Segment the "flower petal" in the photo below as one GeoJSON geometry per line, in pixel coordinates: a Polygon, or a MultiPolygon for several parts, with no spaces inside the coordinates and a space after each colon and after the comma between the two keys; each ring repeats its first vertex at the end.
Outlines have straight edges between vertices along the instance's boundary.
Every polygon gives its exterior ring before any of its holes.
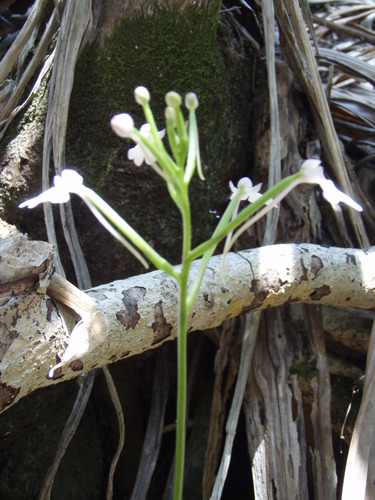
{"type": "Polygon", "coordinates": [[[19,208],[23,208],[27,207],[27,208],[31,209],[42,203],[48,202],[57,203],[64,203],[69,201],[70,197],[69,192],[60,189],[56,187],[53,187],[43,192],[39,195],[29,200],[27,200],[19,204],[19,208]]]}
{"type": "MultiPolygon", "coordinates": [[[[141,143],[138,138],[139,143],[135,147],[128,149],[128,159],[134,161],[135,165],[138,166],[142,165],[145,161],[148,165],[152,165],[156,160],[153,154],[147,149],[145,145],[141,143]]],[[[150,124],[146,123],[140,127],[140,134],[152,143],[152,137],[151,128],[150,124]]],[[[161,139],[165,136],[165,129],[158,131],[158,134],[161,139]]]]}
{"type": "Polygon", "coordinates": [[[128,150],[128,159],[132,160],[136,166],[141,166],[144,161],[145,157],[141,147],[140,146],[139,144],[128,150]]]}
{"type": "Polygon", "coordinates": [[[260,183],[255,186],[254,187],[252,181],[247,177],[239,179],[237,189],[231,181],[229,182],[229,186],[232,192],[230,199],[232,199],[239,191],[241,194],[240,201],[244,201],[246,200],[250,202],[254,202],[262,196],[259,192],[263,183],[260,183]]]}
{"type": "Polygon", "coordinates": [[[341,201],[357,211],[363,211],[362,207],[348,196],[336,187],[332,180],[326,179],[323,168],[321,165],[321,161],[316,159],[309,159],[304,161],[301,167],[301,171],[304,175],[300,179],[299,183],[311,183],[320,185],[323,192],[323,196],[333,207],[337,206],[341,201]]]}
{"type": "Polygon", "coordinates": [[[253,202],[260,198],[262,196],[259,192],[261,188],[262,184],[262,183],[257,184],[259,185],[254,186],[250,189],[248,190],[247,195],[248,193],[247,199],[249,202],[253,202]]]}
{"type": "Polygon", "coordinates": [[[78,174],[75,170],[70,169],[66,169],[62,171],[61,176],[55,176],[54,181],[55,187],[59,189],[64,190],[69,193],[75,193],[80,195],[82,193],[82,189],[84,188],[83,184],[83,180],[82,176],[78,174]]]}
{"type": "Polygon", "coordinates": [[[248,193],[251,189],[253,185],[251,180],[247,177],[246,177],[239,179],[237,187],[235,187],[232,181],[229,181],[229,186],[232,192],[230,199],[233,199],[237,194],[239,192],[241,193],[240,200],[243,201],[247,199],[248,197],[248,193]]]}
{"type": "Polygon", "coordinates": [[[308,159],[302,163],[301,168],[301,172],[304,174],[304,178],[303,182],[308,183],[315,183],[320,184],[320,182],[326,180],[323,167],[321,165],[321,160],[315,159],[308,159]]]}
{"type": "Polygon", "coordinates": [[[70,198],[70,193],[75,193],[83,196],[84,187],[83,184],[83,178],[75,171],[70,169],[62,170],[61,176],[57,175],[54,178],[54,187],[51,188],[43,192],[36,197],[21,203],[18,207],[22,208],[27,207],[31,209],[40,204],[45,202],[58,203],[66,203],[70,198]]]}
{"type": "Polygon", "coordinates": [[[336,187],[332,180],[325,179],[319,183],[322,189],[323,197],[333,206],[337,206],[341,201],[354,209],[358,211],[363,211],[363,208],[351,198],[347,195],[338,189],[336,187]]]}

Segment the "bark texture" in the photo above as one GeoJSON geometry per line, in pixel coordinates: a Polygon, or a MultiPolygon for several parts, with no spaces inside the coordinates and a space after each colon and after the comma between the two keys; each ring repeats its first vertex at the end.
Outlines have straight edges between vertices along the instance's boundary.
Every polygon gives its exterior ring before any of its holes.
{"type": "MultiPolygon", "coordinates": [[[[156,347],[165,341],[174,339],[177,333],[178,287],[174,280],[162,272],[157,271],[96,287],[85,294],[66,281],[52,274],[52,247],[46,243],[29,242],[17,234],[2,241],[1,248],[1,298],[0,323],[4,332],[0,364],[1,378],[1,411],[35,389],[75,377],[91,370],[156,347]],[[79,320],[69,337],[68,320],[79,320]],[[20,257],[31,252],[35,257],[24,262],[20,257]],[[50,372],[56,360],[63,360],[50,372]],[[14,261],[14,279],[10,276],[14,261]],[[19,272],[16,265],[25,267],[19,272]],[[48,378],[49,371],[53,379],[48,378]]],[[[375,294],[375,249],[365,250],[329,248],[308,244],[283,244],[229,254],[226,261],[224,281],[222,274],[222,256],[211,258],[200,292],[189,321],[189,332],[208,329],[222,324],[225,320],[247,312],[291,304],[296,302],[373,310],[375,294]]],[[[198,269],[198,262],[192,269],[191,280],[198,269]]]]}

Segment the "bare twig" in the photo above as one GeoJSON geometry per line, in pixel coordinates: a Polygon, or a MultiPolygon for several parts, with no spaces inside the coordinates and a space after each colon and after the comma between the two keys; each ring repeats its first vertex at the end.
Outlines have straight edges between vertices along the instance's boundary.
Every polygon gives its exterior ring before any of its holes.
{"type": "Polygon", "coordinates": [[[47,474],[38,498],[40,500],[50,500],[54,479],[62,459],[63,458],[71,440],[76,431],[85,409],[90,395],[94,380],[95,375],[94,371],[91,371],[82,378],[79,392],[70,415],[65,425],[55,456],[54,460],[47,474]]]}
{"type": "Polygon", "coordinates": [[[110,468],[106,493],[106,500],[111,500],[113,496],[113,479],[117,464],[124,446],[125,440],[125,424],[124,417],[120,400],[113,379],[107,366],[106,365],[103,369],[105,377],[110,396],[116,412],[118,421],[119,429],[119,436],[117,449],[111,463],[110,468]]]}

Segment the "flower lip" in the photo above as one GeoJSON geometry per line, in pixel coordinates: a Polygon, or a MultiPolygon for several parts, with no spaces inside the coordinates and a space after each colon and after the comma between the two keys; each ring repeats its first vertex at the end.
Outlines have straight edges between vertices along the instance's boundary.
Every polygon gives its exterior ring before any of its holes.
{"type": "Polygon", "coordinates": [[[323,196],[334,208],[338,206],[340,202],[344,203],[351,207],[357,211],[363,211],[362,207],[350,197],[336,187],[332,180],[327,179],[324,175],[324,170],[321,165],[321,161],[317,159],[308,159],[303,162],[301,168],[303,175],[299,182],[318,184],[322,188],[323,196]]]}
{"type": "Polygon", "coordinates": [[[354,209],[359,212],[363,211],[363,207],[356,202],[350,197],[338,189],[336,187],[332,180],[324,179],[325,180],[320,182],[320,186],[322,190],[323,197],[334,207],[338,205],[341,202],[346,204],[354,209]]]}
{"type": "Polygon", "coordinates": [[[83,197],[83,192],[85,188],[83,185],[83,179],[76,171],[69,169],[64,169],[61,174],[54,177],[54,187],[51,188],[43,192],[39,195],[29,200],[27,200],[19,204],[19,208],[33,208],[42,203],[48,202],[55,203],[66,203],[70,198],[70,193],[76,193],[83,197]]]}
{"type": "Polygon", "coordinates": [[[110,124],[113,130],[119,137],[126,138],[131,138],[134,127],[134,123],[133,119],[129,114],[125,113],[121,113],[113,116],[110,122],[110,124]]]}

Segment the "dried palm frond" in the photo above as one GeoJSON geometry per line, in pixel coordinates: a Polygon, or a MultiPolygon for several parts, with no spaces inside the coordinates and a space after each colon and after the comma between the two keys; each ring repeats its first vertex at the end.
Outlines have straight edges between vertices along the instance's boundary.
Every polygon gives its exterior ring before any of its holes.
{"type": "MultiPolygon", "coordinates": [[[[344,5],[340,2],[340,6],[332,11],[323,21],[321,13],[314,16],[314,20],[319,26],[320,44],[318,58],[322,65],[320,69],[322,76],[328,76],[327,65],[334,65],[333,75],[329,84],[329,103],[335,126],[355,164],[356,175],[351,175],[353,183],[359,181],[368,190],[365,199],[367,216],[373,229],[375,212],[370,191],[375,181],[374,161],[375,155],[375,55],[374,41],[375,31],[371,28],[375,17],[374,3],[352,3],[344,5]],[[343,41],[339,38],[344,35],[348,38],[343,41]]],[[[352,499],[354,494],[358,499],[373,498],[375,492],[373,478],[375,468],[373,420],[374,416],[371,402],[374,396],[375,386],[374,375],[375,353],[374,349],[375,329],[373,326],[367,360],[364,395],[355,426],[346,466],[342,496],[343,500],[352,499]]]]}

